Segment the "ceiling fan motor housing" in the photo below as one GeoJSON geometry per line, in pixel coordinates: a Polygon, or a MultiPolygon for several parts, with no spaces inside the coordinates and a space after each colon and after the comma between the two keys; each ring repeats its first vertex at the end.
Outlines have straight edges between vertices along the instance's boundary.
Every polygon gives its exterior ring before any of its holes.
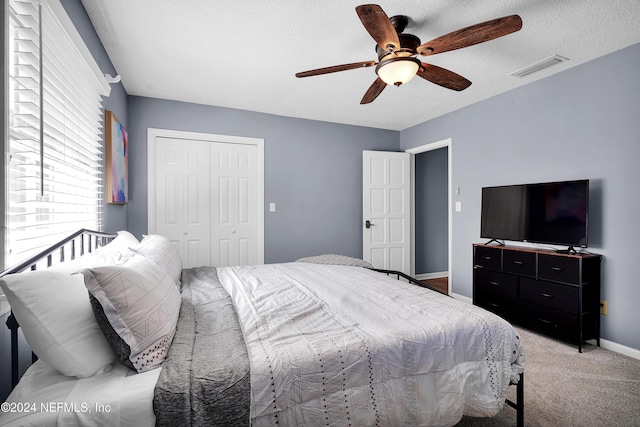
{"type": "MultiPolygon", "coordinates": [[[[418,54],[416,50],[420,44],[420,40],[418,37],[411,34],[397,34],[401,45],[400,49],[396,49],[395,53],[402,52],[407,52],[412,55],[418,54]]],[[[379,60],[381,60],[387,55],[391,53],[389,50],[382,49],[377,43],[375,48],[379,60]]]]}
{"type": "MultiPolygon", "coordinates": [[[[417,49],[421,43],[419,38],[411,34],[402,34],[409,22],[409,18],[404,15],[396,15],[389,18],[390,21],[396,31],[401,45],[395,49],[395,53],[406,52],[412,55],[417,54],[417,49]]],[[[389,50],[384,49],[377,44],[375,47],[379,60],[383,60],[383,58],[391,53],[389,50]]],[[[400,55],[404,57],[408,55],[400,55]]]]}

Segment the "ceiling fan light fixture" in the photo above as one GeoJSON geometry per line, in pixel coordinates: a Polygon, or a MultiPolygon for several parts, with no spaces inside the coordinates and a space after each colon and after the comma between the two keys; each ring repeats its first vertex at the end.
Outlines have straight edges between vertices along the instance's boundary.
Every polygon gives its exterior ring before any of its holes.
{"type": "Polygon", "coordinates": [[[390,85],[400,86],[400,85],[408,82],[414,77],[420,68],[421,62],[417,59],[413,57],[394,57],[379,63],[376,68],[376,74],[386,83],[390,85]]]}

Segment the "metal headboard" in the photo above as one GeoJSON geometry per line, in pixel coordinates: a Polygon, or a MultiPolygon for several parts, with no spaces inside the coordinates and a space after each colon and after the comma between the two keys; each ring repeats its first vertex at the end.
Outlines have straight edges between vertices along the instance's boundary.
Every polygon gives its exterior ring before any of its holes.
{"type": "MultiPolygon", "coordinates": [[[[0,277],[10,274],[18,273],[29,270],[36,271],[43,260],[46,262],[46,267],[50,267],[55,264],[73,260],[87,253],[91,253],[95,249],[104,245],[114,239],[116,235],[103,232],[84,229],[81,229],[44,250],[25,261],[0,272],[0,277]],[[55,259],[54,258],[55,254],[60,256],[55,259]]],[[[11,333],[11,385],[13,389],[18,382],[19,378],[18,330],[19,325],[12,312],[7,319],[6,324],[11,333]]],[[[37,356],[32,353],[32,363],[37,360],[37,356]]]]}

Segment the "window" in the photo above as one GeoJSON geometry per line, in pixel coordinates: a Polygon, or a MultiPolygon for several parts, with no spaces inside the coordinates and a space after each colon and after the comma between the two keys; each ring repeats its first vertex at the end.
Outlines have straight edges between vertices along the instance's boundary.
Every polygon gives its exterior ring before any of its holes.
{"type": "Polygon", "coordinates": [[[102,96],[109,95],[109,86],[58,0],[10,0],[8,8],[8,82],[8,140],[6,181],[5,236],[5,267],[21,261],[80,228],[102,230],[103,185],[102,96]]]}

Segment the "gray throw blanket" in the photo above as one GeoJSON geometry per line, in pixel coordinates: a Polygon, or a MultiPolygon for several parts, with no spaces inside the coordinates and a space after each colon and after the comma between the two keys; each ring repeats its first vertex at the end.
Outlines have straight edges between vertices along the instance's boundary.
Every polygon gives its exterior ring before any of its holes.
{"type": "Polygon", "coordinates": [[[153,407],[157,426],[248,426],[250,422],[250,373],[246,347],[235,309],[228,294],[218,281],[216,269],[211,266],[183,270],[182,278],[182,303],[176,333],[168,357],[164,363],[154,393],[153,407]]]}

